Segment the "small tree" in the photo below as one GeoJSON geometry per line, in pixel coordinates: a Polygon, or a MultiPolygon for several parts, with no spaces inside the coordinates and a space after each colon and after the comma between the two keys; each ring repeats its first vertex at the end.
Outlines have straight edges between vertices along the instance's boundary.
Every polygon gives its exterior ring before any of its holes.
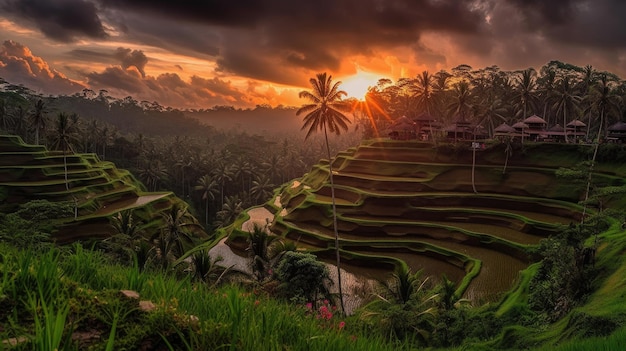
{"type": "Polygon", "coordinates": [[[331,282],[328,269],[325,264],[319,261],[313,254],[294,251],[287,251],[283,256],[276,268],[275,274],[280,283],[278,290],[283,296],[301,303],[308,302],[316,303],[320,299],[329,297],[329,292],[327,287],[331,282]]]}

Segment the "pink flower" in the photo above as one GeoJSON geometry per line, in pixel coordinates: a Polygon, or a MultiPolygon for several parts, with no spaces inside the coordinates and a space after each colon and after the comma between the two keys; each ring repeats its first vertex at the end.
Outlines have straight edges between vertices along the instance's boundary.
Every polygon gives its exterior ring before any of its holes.
{"type": "Polygon", "coordinates": [[[313,305],[311,304],[313,303],[310,302],[306,303],[306,307],[308,310],[312,310],[313,305]]]}
{"type": "Polygon", "coordinates": [[[324,301],[323,299],[323,304],[326,305],[330,304],[329,303],[329,301],[325,299],[324,301]]]}
{"type": "Polygon", "coordinates": [[[345,326],[345,322],[343,321],[341,321],[338,325],[339,330],[342,330],[345,326]]]}

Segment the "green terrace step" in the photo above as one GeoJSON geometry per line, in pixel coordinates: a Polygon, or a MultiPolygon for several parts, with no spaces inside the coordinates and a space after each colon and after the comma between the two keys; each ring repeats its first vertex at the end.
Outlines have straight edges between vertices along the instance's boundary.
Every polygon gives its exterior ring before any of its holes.
{"type": "MultiPolygon", "coordinates": [[[[112,235],[109,217],[122,210],[132,210],[145,224],[150,233],[157,232],[163,224],[162,214],[181,200],[169,193],[145,193],[145,187],[127,170],[118,169],[112,162],[100,160],[94,153],[64,155],[62,151],[49,151],[44,146],[26,145],[20,137],[0,135],[0,197],[2,208],[10,210],[20,204],[37,199],[45,199],[51,201],[65,201],[77,204],[78,218],[61,219],[66,223],[54,237],[60,244],[80,240],[101,239],[112,235]]],[[[199,238],[208,238],[201,225],[192,224],[193,234],[199,238]]]]}

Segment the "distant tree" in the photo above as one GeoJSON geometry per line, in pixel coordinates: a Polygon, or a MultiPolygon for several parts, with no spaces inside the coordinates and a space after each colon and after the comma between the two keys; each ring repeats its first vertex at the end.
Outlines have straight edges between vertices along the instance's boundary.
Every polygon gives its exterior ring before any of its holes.
{"type": "Polygon", "coordinates": [[[9,129],[10,120],[11,116],[8,110],[7,102],[4,98],[0,98],[0,117],[2,128],[3,131],[7,132],[9,129]]]}
{"type": "Polygon", "coordinates": [[[253,187],[249,190],[252,196],[255,201],[266,200],[272,196],[275,185],[271,183],[267,175],[264,174],[257,177],[252,183],[253,187]]]}
{"type": "Polygon", "coordinates": [[[168,175],[167,169],[159,159],[154,161],[146,162],[143,166],[139,171],[139,176],[141,180],[145,183],[149,190],[156,191],[159,185],[163,180],[167,179],[168,175]]]}
{"type": "Polygon", "coordinates": [[[562,114],[563,120],[564,136],[566,143],[569,143],[569,139],[567,136],[567,126],[569,114],[576,112],[582,97],[577,95],[572,86],[568,77],[561,78],[561,80],[555,93],[556,100],[553,106],[556,111],[557,117],[562,114]]]}
{"type": "Polygon", "coordinates": [[[449,110],[451,114],[459,117],[461,121],[467,121],[470,116],[470,112],[474,104],[473,99],[474,98],[471,93],[470,85],[468,81],[463,80],[459,82],[454,85],[454,97],[452,101],[448,106],[448,110],[449,110]]]}
{"type": "Polygon", "coordinates": [[[329,165],[329,174],[331,189],[332,212],[333,218],[333,226],[335,237],[336,264],[337,266],[339,293],[342,312],[345,312],[343,301],[340,263],[339,240],[338,232],[334,182],[333,177],[332,159],[328,139],[328,132],[334,133],[338,135],[343,131],[348,129],[347,124],[351,122],[343,113],[348,111],[349,107],[342,99],[348,94],[344,91],[339,89],[341,82],[332,83],[332,76],[327,76],[326,73],[320,73],[309,81],[313,89],[312,91],[300,91],[299,96],[311,102],[297,110],[296,115],[305,114],[304,123],[302,129],[308,129],[305,139],[309,137],[312,133],[318,130],[323,130],[329,165]]]}
{"type": "Polygon", "coordinates": [[[524,119],[528,117],[529,111],[534,109],[537,97],[536,92],[536,79],[535,81],[536,72],[534,69],[530,68],[521,72],[521,74],[516,77],[516,88],[518,112],[522,114],[521,118],[524,119]]]}
{"type": "Polygon", "coordinates": [[[551,67],[545,66],[541,68],[542,75],[538,80],[539,92],[541,100],[543,103],[543,117],[550,126],[552,122],[551,113],[551,109],[547,108],[552,105],[554,98],[554,92],[556,88],[556,84],[557,80],[556,71],[551,67]]]}
{"type": "Polygon", "coordinates": [[[162,268],[165,269],[169,268],[172,260],[179,257],[185,253],[185,242],[190,242],[194,239],[186,228],[194,223],[193,217],[189,213],[186,206],[179,204],[174,204],[167,213],[162,215],[164,225],[159,232],[153,235],[152,239],[158,249],[158,253],[157,258],[162,268]]]}
{"type": "Polygon", "coordinates": [[[218,192],[217,188],[218,186],[217,182],[207,173],[198,180],[194,189],[198,191],[202,192],[202,198],[205,202],[205,225],[209,225],[209,203],[215,201],[215,196],[218,192]]]}
{"type": "Polygon", "coordinates": [[[46,105],[42,99],[38,99],[35,103],[33,110],[30,115],[29,121],[31,127],[34,131],[35,135],[35,144],[39,146],[40,131],[45,131],[46,126],[47,122],[46,112],[46,105]]]}
{"type": "Polygon", "coordinates": [[[55,149],[63,151],[64,166],[65,184],[66,190],[70,190],[69,189],[67,162],[67,152],[70,151],[73,153],[73,144],[77,139],[77,134],[78,118],[69,116],[65,113],[61,112],[57,115],[55,126],[55,131],[53,145],[55,149]]]}
{"type": "Polygon", "coordinates": [[[221,195],[220,203],[224,205],[225,190],[225,186],[227,181],[231,181],[233,175],[231,165],[224,160],[219,160],[217,164],[213,169],[212,173],[214,178],[220,185],[220,197],[221,195]]]}
{"type": "Polygon", "coordinates": [[[221,210],[217,212],[218,221],[217,222],[218,226],[223,227],[229,224],[234,221],[237,216],[243,211],[243,204],[240,198],[234,196],[227,196],[225,201],[222,205],[221,210]]]}

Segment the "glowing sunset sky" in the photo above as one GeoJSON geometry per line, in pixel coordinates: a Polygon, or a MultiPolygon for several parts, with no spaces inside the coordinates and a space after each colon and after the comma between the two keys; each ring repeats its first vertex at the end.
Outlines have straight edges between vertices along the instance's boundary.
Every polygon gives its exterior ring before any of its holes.
{"type": "Polygon", "coordinates": [[[426,69],[432,73],[466,63],[476,69],[496,65],[505,70],[539,68],[550,60],[559,60],[581,66],[588,65],[626,77],[626,1],[620,0],[457,0],[216,0],[194,1],[151,0],[0,0],[0,76],[12,83],[23,84],[45,94],[69,94],[89,88],[97,92],[103,88],[116,97],[132,96],[138,100],[157,101],[163,105],[181,108],[206,108],[216,105],[252,107],[258,104],[302,105],[296,93],[309,88],[308,79],[319,72],[327,72],[344,83],[343,88],[352,94],[382,78],[413,77],[426,69]]]}

